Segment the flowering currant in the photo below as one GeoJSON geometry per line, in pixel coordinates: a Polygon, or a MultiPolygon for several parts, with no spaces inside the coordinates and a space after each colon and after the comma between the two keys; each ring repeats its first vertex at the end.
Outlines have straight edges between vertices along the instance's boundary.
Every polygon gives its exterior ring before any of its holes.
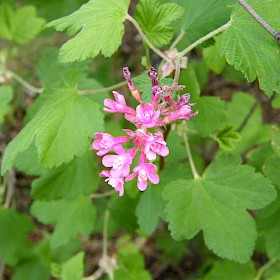
{"type": "Polygon", "coordinates": [[[113,93],[115,100],[105,99],[104,102],[105,107],[104,111],[111,113],[123,113],[126,119],[135,125],[136,130],[134,131],[127,129],[122,130],[128,135],[126,136],[114,137],[107,133],[95,133],[97,139],[93,141],[92,146],[97,152],[97,156],[104,156],[101,163],[106,167],[110,167],[110,170],[103,170],[100,174],[101,177],[106,177],[105,181],[119,192],[119,196],[123,196],[124,192],[124,182],[132,180],[137,176],[137,186],[140,191],[144,191],[147,187],[149,181],[154,184],[158,184],[160,179],[156,173],[157,167],[150,162],[155,161],[157,155],[164,157],[168,155],[169,151],[160,128],[179,119],[188,120],[199,112],[192,112],[192,108],[193,104],[188,103],[190,98],[189,93],[178,97],[177,101],[173,100],[172,93],[176,90],[181,91],[184,87],[176,85],[162,87],[158,79],[156,70],[152,67],[148,73],[152,83],[152,98],[151,103],[143,103],[140,93],[132,81],[129,69],[125,66],[123,73],[131,93],[140,104],[134,109],[126,105],[125,97],[114,90],[113,93]],[[140,150],[139,162],[130,175],[130,170],[133,160],[140,150]],[[135,147],[127,151],[123,148],[123,144],[131,140],[135,147]],[[116,154],[107,154],[112,151],[116,154]],[[148,131],[153,128],[155,132],[148,131]]]}

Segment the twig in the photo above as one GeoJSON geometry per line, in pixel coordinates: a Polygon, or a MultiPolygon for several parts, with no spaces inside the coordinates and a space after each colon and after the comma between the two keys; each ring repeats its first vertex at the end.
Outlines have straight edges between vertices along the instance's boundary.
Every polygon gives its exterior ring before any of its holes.
{"type": "Polygon", "coordinates": [[[237,130],[237,132],[241,132],[246,125],[250,118],[254,112],[258,104],[258,103],[256,100],[255,102],[250,109],[250,110],[239,127],[237,130]]]}
{"type": "Polygon", "coordinates": [[[83,95],[84,94],[95,94],[107,91],[111,91],[126,85],[126,81],[122,81],[124,82],[121,82],[111,86],[98,89],[90,90],[78,90],[79,94],[83,95]]]}
{"type": "Polygon", "coordinates": [[[11,170],[6,173],[4,177],[3,183],[6,189],[6,195],[5,200],[3,206],[5,208],[9,208],[11,204],[12,199],[14,192],[15,181],[14,174],[13,170],[11,170]]]}
{"type": "Polygon", "coordinates": [[[231,25],[231,21],[228,22],[222,26],[212,31],[206,35],[202,37],[189,46],[179,53],[181,57],[188,53],[196,47],[205,41],[206,41],[211,38],[225,30],[231,25]]]}
{"type": "Polygon", "coordinates": [[[172,64],[173,64],[173,62],[167,55],[162,52],[152,44],[144,33],[137,21],[131,16],[128,14],[127,13],[126,19],[130,21],[134,26],[137,30],[142,39],[150,48],[151,49],[158,55],[163,59],[167,61],[172,64]]]}
{"type": "Polygon", "coordinates": [[[259,16],[255,10],[244,0],[237,0],[238,3],[254,18],[265,30],[271,34],[278,43],[279,45],[280,43],[280,32],[277,31],[268,24],[263,18],[259,16]]]}
{"type": "Polygon", "coordinates": [[[14,72],[10,70],[9,69],[6,73],[9,75],[21,84],[28,90],[33,93],[39,94],[41,93],[43,89],[42,88],[38,88],[33,86],[26,81],[24,79],[14,72]]]}

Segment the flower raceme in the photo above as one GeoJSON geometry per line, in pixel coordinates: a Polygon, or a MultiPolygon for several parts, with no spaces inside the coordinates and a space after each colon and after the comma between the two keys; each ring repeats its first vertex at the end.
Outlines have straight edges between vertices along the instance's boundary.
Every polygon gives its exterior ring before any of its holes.
{"type": "Polygon", "coordinates": [[[182,90],[185,87],[176,85],[171,86],[161,86],[157,76],[156,70],[152,67],[148,73],[152,83],[152,99],[151,103],[143,103],[140,93],[132,81],[129,69],[125,66],[123,73],[131,93],[139,103],[135,110],[127,105],[124,96],[115,91],[113,93],[115,100],[107,99],[104,100],[104,111],[111,113],[123,113],[126,119],[135,125],[136,130],[134,131],[127,129],[122,130],[128,135],[126,136],[114,137],[107,133],[95,133],[97,139],[93,141],[92,146],[97,152],[97,156],[104,156],[101,163],[106,167],[112,168],[109,170],[103,170],[100,174],[101,177],[105,177],[106,182],[119,192],[119,196],[123,196],[124,192],[124,182],[132,180],[137,176],[137,186],[140,191],[144,191],[147,187],[149,181],[154,184],[158,184],[160,179],[156,172],[157,168],[152,162],[156,160],[157,155],[164,157],[168,155],[169,151],[160,128],[179,119],[188,120],[199,112],[192,112],[192,108],[193,104],[188,103],[190,98],[190,94],[184,94],[175,101],[172,96],[173,92],[182,90]],[[133,160],[139,151],[140,153],[139,164],[133,170],[130,175],[130,170],[133,160]],[[135,146],[127,152],[122,145],[128,141],[132,141],[135,146]],[[148,130],[154,128],[154,133],[148,130]],[[110,152],[114,152],[114,154],[107,154],[110,152]]]}

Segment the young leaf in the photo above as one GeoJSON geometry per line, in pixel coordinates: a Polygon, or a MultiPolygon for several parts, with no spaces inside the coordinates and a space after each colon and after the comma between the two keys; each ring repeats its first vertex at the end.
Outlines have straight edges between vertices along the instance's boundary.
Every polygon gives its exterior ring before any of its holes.
{"type": "Polygon", "coordinates": [[[62,265],[61,278],[63,280],[80,280],[84,279],[83,277],[84,267],[83,262],[84,256],[84,252],[80,252],[74,256],[62,265]]]}
{"type": "Polygon", "coordinates": [[[34,38],[41,30],[45,22],[45,20],[36,16],[36,10],[34,6],[26,6],[14,11],[10,6],[6,4],[2,4],[0,7],[0,39],[3,39],[20,44],[24,44],[28,42],[34,38]]]}
{"type": "Polygon", "coordinates": [[[203,50],[203,56],[207,66],[215,73],[217,74],[221,74],[224,69],[226,65],[226,61],[224,57],[220,55],[220,49],[222,41],[222,36],[217,36],[213,39],[215,39],[215,44],[204,49],[203,50]]]}
{"type": "Polygon", "coordinates": [[[32,182],[32,195],[35,199],[42,200],[72,199],[76,198],[80,194],[89,195],[97,189],[99,180],[98,173],[95,166],[95,160],[92,152],[88,151],[80,157],[76,157],[68,164],[64,164],[57,168],[51,169],[47,169],[42,173],[41,177],[37,179],[32,182]]]}
{"type": "Polygon", "coordinates": [[[59,91],[48,99],[46,103],[30,122],[24,128],[8,146],[5,151],[1,170],[2,174],[11,168],[18,154],[26,150],[31,145],[34,140],[38,151],[40,163],[44,166],[49,167],[57,166],[71,161],[75,156],[81,155],[88,149],[88,137],[92,137],[94,132],[103,130],[103,115],[99,110],[99,106],[87,98],[77,94],[76,90],[70,88],[59,91]]]}
{"type": "Polygon", "coordinates": [[[150,235],[155,229],[159,222],[159,217],[165,216],[164,215],[164,210],[165,202],[161,197],[161,191],[162,191],[159,187],[151,185],[149,185],[148,189],[142,194],[139,202],[136,209],[136,214],[140,228],[145,234],[150,235]]]}
{"type": "Polygon", "coordinates": [[[95,209],[90,198],[81,195],[75,199],[70,201],[66,200],[50,201],[52,202],[35,201],[32,206],[31,209],[32,214],[40,221],[45,224],[55,224],[56,226],[53,233],[51,237],[51,247],[55,248],[59,247],[76,238],[78,233],[81,233],[87,235],[91,233],[93,229],[95,220],[95,209]]]}
{"type": "MultiPolygon", "coordinates": [[[[280,93],[280,84],[279,80],[280,66],[278,62],[280,59],[280,47],[270,34],[257,22],[242,7],[238,5],[234,10],[231,16],[231,26],[224,32],[221,50],[221,54],[225,56],[228,63],[241,71],[249,82],[253,81],[258,78],[261,90],[262,88],[267,96],[271,96],[273,92],[280,93]]],[[[280,8],[280,1],[276,0],[263,1],[259,0],[252,2],[252,7],[273,27],[278,31],[280,28],[280,22],[278,12],[280,8]]]]}
{"type": "Polygon", "coordinates": [[[89,57],[94,58],[100,53],[106,57],[110,57],[118,48],[121,44],[122,37],[124,32],[124,22],[130,1],[128,0],[122,0],[118,1],[110,0],[105,1],[101,0],[90,0],[77,11],[68,16],[55,20],[47,24],[47,27],[53,27],[59,31],[64,31],[71,35],[77,35],[63,45],[60,51],[60,60],[63,62],[82,61],[89,57]]]}
{"type": "Polygon", "coordinates": [[[0,86],[0,125],[3,121],[5,116],[9,111],[9,102],[12,100],[13,96],[13,91],[11,87],[9,86],[0,86]]]}
{"type": "Polygon", "coordinates": [[[216,141],[217,141],[219,145],[222,149],[227,151],[231,151],[235,149],[235,143],[240,141],[241,139],[241,137],[239,133],[235,131],[234,132],[234,128],[230,126],[229,126],[224,129],[220,130],[213,136],[216,141]]]}
{"type": "Polygon", "coordinates": [[[137,21],[145,33],[148,38],[154,46],[160,47],[169,43],[173,36],[174,32],[173,28],[169,27],[170,23],[180,18],[184,11],[180,6],[174,3],[168,3],[160,5],[158,0],[140,0],[136,7],[134,17],[137,21]]]}
{"type": "Polygon", "coordinates": [[[200,0],[199,3],[195,0],[176,0],[172,2],[175,2],[185,9],[185,13],[182,17],[182,21],[178,26],[182,26],[185,31],[187,39],[187,43],[191,44],[192,43],[208,33],[223,25],[229,20],[231,11],[231,5],[236,3],[234,0],[200,0]]]}
{"type": "Polygon", "coordinates": [[[185,238],[190,239],[194,237],[199,231],[203,230],[206,246],[216,254],[221,257],[241,262],[248,261],[253,251],[257,233],[255,227],[254,221],[245,209],[253,210],[262,208],[271,202],[275,198],[276,193],[270,182],[259,173],[255,173],[252,167],[242,165],[239,156],[223,154],[210,164],[200,180],[176,180],[170,183],[165,189],[163,194],[167,204],[166,210],[169,223],[169,228],[174,239],[179,240],[185,238]]]}
{"type": "Polygon", "coordinates": [[[16,213],[14,210],[8,209],[0,208],[0,259],[6,263],[10,265],[15,265],[24,255],[24,253],[30,245],[27,234],[32,231],[33,227],[32,221],[25,215],[16,213]]]}

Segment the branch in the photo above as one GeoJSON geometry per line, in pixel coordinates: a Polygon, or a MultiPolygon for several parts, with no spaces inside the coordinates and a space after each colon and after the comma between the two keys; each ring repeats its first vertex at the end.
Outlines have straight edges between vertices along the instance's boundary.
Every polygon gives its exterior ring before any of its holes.
{"type": "Polygon", "coordinates": [[[180,56],[183,56],[188,53],[196,47],[202,43],[215,36],[225,30],[230,26],[231,22],[230,20],[229,22],[228,22],[222,26],[212,31],[206,35],[202,37],[186,48],[182,51],[180,52],[180,56]]]}
{"type": "Polygon", "coordinates": [[[279,45],[280,43],[280,32],[277,31],[272,28],[263,18],[259,16],[253,8],[244,0],[237,0],[238,3],[254,18],[267,32],[271,34],[278,43],[279,45]]]}

